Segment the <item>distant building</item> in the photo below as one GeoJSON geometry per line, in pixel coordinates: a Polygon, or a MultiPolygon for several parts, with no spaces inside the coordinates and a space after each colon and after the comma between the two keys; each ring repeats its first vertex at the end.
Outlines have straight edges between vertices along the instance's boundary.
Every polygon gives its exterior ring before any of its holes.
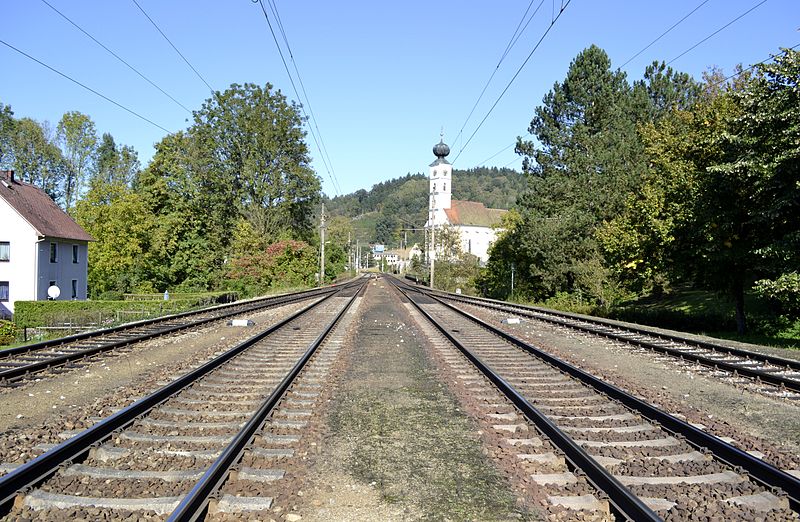
{"type": "Polygon", "coordinates": [[[451,226],[459,232],[462,251],[477,256],[482,264],[487,263],[489,246],[495,241],[501,219],[506,210],[486,208],[484,203],[451,199],[453,182],[452,175],[452,166],[445,158],[450,152],[449,147],[441,141],[433,147],[433,152],[437,159],[429,167],[429,217],[425,228],[439,227],[447,225],[451,226]]]}
{"type": "Polygon", "coordinates": [[[13,171],[0,171],[0,275],[0,317],[13,314],[15,301],[48,299],[48,288],[55,286],[61,290],[57,300],[85,300],[87,295],[88,242],[95,240],[67,214],[42,190],[32,185],[15,180],[13,171]]]}

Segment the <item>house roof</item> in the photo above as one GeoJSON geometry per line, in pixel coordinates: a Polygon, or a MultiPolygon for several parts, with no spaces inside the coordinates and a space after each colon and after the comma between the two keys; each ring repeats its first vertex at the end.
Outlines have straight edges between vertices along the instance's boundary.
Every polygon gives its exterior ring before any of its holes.
{"type": "Polygon", "coordinates": [[[37,187],[17,180],[8,172],[1,172],[0,197],[19,213],[35,230],[41,236],[82,241],[94,241],[93,237],[87,233],[84,229],[59,207],[55,203],[44,191],[37,187]]]}
{"type": "Polygon", "coordinates": [[[483,203],[470,201],[456,200],[452,200],[450,208],[444,210],[451,225],[477,226],[490,227],[500,224],[502,215],[508,211],[501,209],[486,208],[483,203]]]}

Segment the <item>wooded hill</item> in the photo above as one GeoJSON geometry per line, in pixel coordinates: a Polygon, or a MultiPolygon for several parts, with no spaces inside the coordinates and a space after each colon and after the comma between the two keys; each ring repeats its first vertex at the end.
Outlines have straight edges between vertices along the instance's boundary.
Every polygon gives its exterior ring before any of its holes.
{"type": "MultiPolygon", "coordinates": [[[[326,212],[331,216],[343,216],[351,219],[356,235],[361,241],[382,243],[394,247],[399,245],[401,239],[406,237],[409,245],[423,242],[423,228],[427,218],[428,206],[428,180],[426,175],[417,172],[376,184],[369,190],[362,189],[353,193],[325,200],[326,212]]],[[[525,184],[524,175],[511,169],[478,167],[473,169],[453,171],[453,199],[477,201],[491,208],[509,209],[514,205],[525,184]]]]}

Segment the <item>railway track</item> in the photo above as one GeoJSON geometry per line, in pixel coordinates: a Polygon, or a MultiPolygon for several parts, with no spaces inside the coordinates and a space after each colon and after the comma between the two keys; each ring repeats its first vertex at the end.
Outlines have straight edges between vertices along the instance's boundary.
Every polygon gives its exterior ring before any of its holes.
{"type": "Polygon", "coordinates": [[[303,292],[217,306],[205,309],[181,313],[51,340],[2,351],[0,351],[0,387],[16,386],[31,378],[38,377],[43,371],[57,371],[62,367],[69,368],[90,357],[158,337],[172,334],[232,317],[294,302],[310,299],[336,291],[331,287],[303,292]]]}
{"type": "Polygon", "coordinates": [[[697,520],[797,520],[800,507],[800,471],[780,469],[745,451],[657,408],[486,323],[440,298],[394,280],[418,315],[421,327],[429,332],[441,361],[455,376],[454,380],[468,392],[498,434],[501,452],[512,453],[547,505],[594,512],[596,520],[697,520]]]}
{"type": "Polygon", "coordinates": [[[718,373],[737,385],[748,384],[754,391],[776,398],[800,401],[800,361],[698,340],[620,324],[598,318],[593,318],[535,307],[512,304],[488,299],[469,297],[437,291],[432,294],[445,300],[507,313],[603,337],[657,352],[675,360],[701,365],[718,373]]]}
{"type": "Polygon", "coordinates": [[[65,441],[0,478],[0,504],[9,518],[30,517],[54,521],[77,516],[87,519],[169,515],[170,520],[193,520],[211,510],[210,518],[231,513],[246,516],[269,508],[273,500],[263,492],[282,479],[286,462],[293,458],[296,445],[324,389],[349,321],[354,317],[351,307],[365,285],[363,281],[326,293],[296,313],[107,418],[100,419],[85,431],[63,433],[65,441]]]}

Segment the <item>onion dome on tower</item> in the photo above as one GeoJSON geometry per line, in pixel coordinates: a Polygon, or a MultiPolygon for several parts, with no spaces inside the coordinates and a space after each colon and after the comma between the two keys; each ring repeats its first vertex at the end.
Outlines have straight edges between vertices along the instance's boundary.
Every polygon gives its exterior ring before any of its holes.
{"type": "Polygon", "coordinates": [[[450,149],[448,145],[443,142],[443,137],[440,137],[440,142],[434,146],[432,150],[437,159],[433,164],[449,164],[449,162],[444,158],[449,155],[450,149]]]}

